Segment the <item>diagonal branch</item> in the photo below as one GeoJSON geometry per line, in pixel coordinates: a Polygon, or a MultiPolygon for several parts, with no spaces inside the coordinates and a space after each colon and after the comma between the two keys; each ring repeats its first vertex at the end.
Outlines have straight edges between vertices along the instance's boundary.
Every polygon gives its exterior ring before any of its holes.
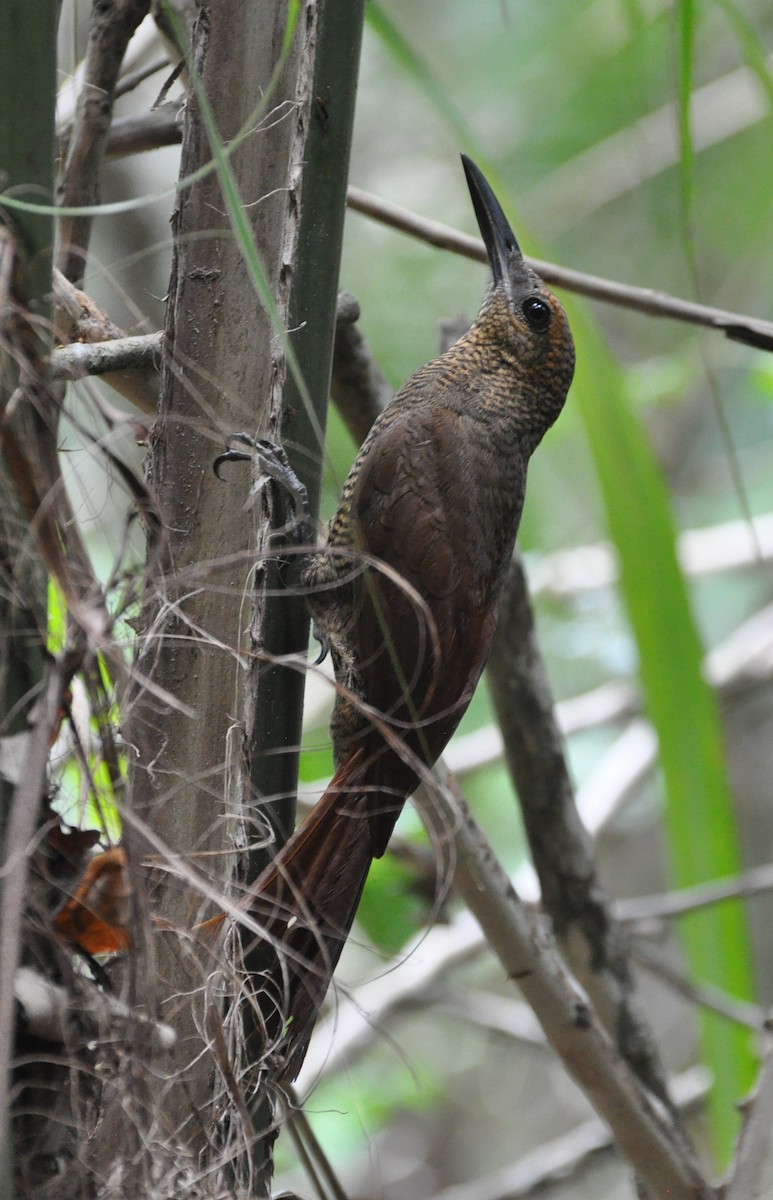
{"type": "Polygon", "coordinates": [[[596,1012],[555,951],[546,924],[522,905],[490,844],[472,816],[464,800],[449,778],[440,787],[421,786],[415,799],[434,831],[451,831],[456,859],[454,881],[463,899],[477,919],[509,979],[513,980],[534,1010],[549,1041],[567,1070],[609,1125],[617,1145],[654,1196],[668,1196],[675,1200],[709,1200],[716,1192],[702,1176],[690,1150],[674,1124],[673,1115],[646,1092],[610,1040],[596,1012]]]}
{"type": "Polygon", "coordinates": [[[742,1106],[743,1119],[734,1162],[724,1195],[726,1200],[744,1200],[769,1196],[773,1190],[773,1141],[771,1132],[773,1128],[773,1038],[771,1034],[771,1023],[769,1018],[766,1028],[762,1066],[754,1093],[742,1106]]]}
{"type": "MultiPolygon", "coordinates": [[[[641,312],[649,316],[670,319],[722,331],[728,338],[762,349],[773,350],[773,323],[762,319],[685,300],[660,290],[642,288],[567,268],[547,261],[527,258],[529,265],[549,283],[598,301],[641,312]]],[[[485,250],[480,240],[384,200],[350,184],[347,193],[347,207],[433,246],[482,262],[486,261],[485,250]]],[[[154,112],[120,119],[111,132],[107,148],[108,157],[117,158],[180,142],[181,137],[178,105],[171,103],[154,112]]]]}
{"type": "MultiPolygon", "coordinates": [[[[94,4],[82,84],[62,177],[57,188],[57,201],[62,208],[97,204],[100,196],[99,174],[111,121],[114,95],[120,69],[129,41],[150,7],[150,0],[114,0],[109,4],[94,4]]],[[[64,216],[60,221],[57,260],[64,275],[71,280],[82,276],[91,232],[92,216],[64,216]]]]}
{"type": "MultiPolygon", "coordinates": [[[[570,269],[542,260],[527,258],[527,262],[546,282],[594,299],[639,311],[654,317],[668,318],[720,330],[732,339],[763,349],[773,350],[773,323],[754,317],[710,307],[671,296],[664,292],[624,284],[570,269]]],[[[459,232],[441,223],[422,217],[350,185],[347,204],[356,211],[429,244],[481,262],[488,261],[482,241],[459,232]]]]}
{"type": "Polygon", "coordinates": [[[660,1100],[670,1107],[665,1077],[652,1036],[634,1001],[634,986],[624,937],[612,914],[611,903],[598,880],[591,840],[579,818],[544,662],[538,646],[522,561],[516,553],[511,565],[487,674],[503,737],[506,762],[518,793],[534,865],[540,881],[543,904],[578,976],[588,991],[625,1060],[660,1100]]]}

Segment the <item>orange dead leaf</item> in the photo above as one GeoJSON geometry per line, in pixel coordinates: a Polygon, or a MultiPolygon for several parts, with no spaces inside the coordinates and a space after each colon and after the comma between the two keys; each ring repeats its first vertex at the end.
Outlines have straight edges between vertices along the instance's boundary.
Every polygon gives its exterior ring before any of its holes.
{"type": "Polygon", "coordinates": [[[130,909],[130,890],[128,878],[126,852],[120,847],[115,847],[92,858],[88,865],[74,894],[55,915],[54,924],[57,935],[63,940],[90,954],[115,953],[128,949],[132,944],[129,932],[130,909]]]}

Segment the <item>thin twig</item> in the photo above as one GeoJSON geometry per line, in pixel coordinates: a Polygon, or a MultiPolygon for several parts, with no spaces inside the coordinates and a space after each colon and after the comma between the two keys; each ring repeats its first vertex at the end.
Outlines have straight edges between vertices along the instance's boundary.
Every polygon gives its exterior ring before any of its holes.
{"type": "Polygon", "coordinates": [[[664,951],[640,937],[632,937],[631,942],[632,955],[642,967],[659,978],[675,991],[693,1003],[717,1013],[731,1021],[757,1032],[765,1028],[766,1016],[765,1010],[759,1006],[733,997],[711,985],[694,981],[668,959],[664,951]]]}
{"type": "MultiPolygon", "coordinates": [[[[636,310],[654,317],[667,318],[720,330],[733,339],[764,349],[773,350],[773,323],[761,319],[686,301],[663,292],[620,283],[567,268],[542,260],[527,258],[527,263],[547,282],[593,299],[636,310]]],[[[449,250],[479,262],[487,262],[487,256],[482,241],[385,201],[358,188],[349,186],[346,203],[354,210],[439,248],[449,250]]]]}
{"type": "Polygon", "coordinates": [[[169,66],[170,64],[168,55],[164,54],[150,62],[132,71],[122,74],[114,90],[114,100],[133,90],[148,78],[169,66]]]}
{"type": "Polygon", "coordinates": [[[298,1106],[291,1111],[288,1117],[288,1128],[299,1150],[303,1152],[306,1161],[305,1166],[311,1177],[317,1179],[321,1200],[348,1200],[347,1194],[311,1125],[303,1109],[298,1106]]]}
{"type": "Polygon", "coordinates": [[[626,923],[637,924],[673,918],[703,909],[731,899],[746,899],[773,890],[773,863],[766,863],[734,877],[718,880],[679,890],[653,895],[615,901],[615,912],[618,920],[626,923]]]}
{"type": "Polygon", "coordinates": [[[742,1105],[742,1123],[731,1170],[723,1200],[760,1200],[773,1194],[773,1155],[772,1151],[773,1131],[773,1041],[769,1023],[764,1040],[764,1051],[762,1064],[754,1092],[742,1105]]]}
{"type": "MultiPolygon", "coordinates": [[[[567,268],[547,261],[527,257],[526,261],[548,283],[602,302],[638,311],[651,316],[719,330],[731,339],[766,350],[773,350],[773,323],[762,319],[681,299],[661,290],[642,288],[567,268]]],[[[347,205],[354,210],[431,245],[483,263],[487,262],[486,250],[479,239],[390,203],[351,184],[347,192],[347,205]]],[[[107,157],[115,158],[179,142],[181,138],[176,106],[172,105],[161,117],[151,114],[128,118],[116,125],[108,140],[107,157]]]]}

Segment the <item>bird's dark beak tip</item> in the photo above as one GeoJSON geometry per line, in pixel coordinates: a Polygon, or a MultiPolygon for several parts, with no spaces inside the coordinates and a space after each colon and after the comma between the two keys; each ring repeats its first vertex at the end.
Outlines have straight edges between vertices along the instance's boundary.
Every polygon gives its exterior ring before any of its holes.
{"type": "Polygon", "coordinates": [[[501,206],[491,186],[480,168],[466,154],[460,153],[461,158],[478,224],[485,244],[496,284],[504,280],[508,277],[510,263],[513,256],[522,257],[519,245],[501,206]]]}

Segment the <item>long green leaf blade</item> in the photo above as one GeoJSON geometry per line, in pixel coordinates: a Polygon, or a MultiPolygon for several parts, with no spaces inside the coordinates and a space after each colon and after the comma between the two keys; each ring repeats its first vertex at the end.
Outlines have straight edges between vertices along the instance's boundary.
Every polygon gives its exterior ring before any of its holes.
{"type": "Polygon", "coordinates": [[[437,80],[428,65],[405,38],[377,0],[369,0],[366,10],[366,19],[369,26],[395,61],[413,81],[416,87],[427,96],[431,104],[454,131],[465,150],[473,148],[474,136],[465,118],[447,91],[437,80]]]}
{"type": "MultiPolygon", "coordinates": [[[[678,889],[739,872],[740,862],[732,801],[724,758],[722,732],[715,698],[702,673],[703,652],[690,605],[686,582],[677,559],[675,531],[665,487],[645,432],[626,403],[620,374],[598,335],[577,306],[571,305],[571,319],[580,347],[573,401],[578,403],[594,457],[609,529],[619,557],[621,590],[637,644],[645,704],[657,732],[666,796],[665,819],[674,883],[678,889]]],[[[753,995],[750,946],[744,911],[737,902],[686,918],[681,928],[691,976],[745,1000],[753,995]]],[[[728,1159],[737,1129],[736,1106],[753,1081],[756,1061],[748,1032],[707,1011],[702,1018],[703,1053],[716,1081],[709,1100],[717,1157],[723,1164],[728,1159]]]]}

